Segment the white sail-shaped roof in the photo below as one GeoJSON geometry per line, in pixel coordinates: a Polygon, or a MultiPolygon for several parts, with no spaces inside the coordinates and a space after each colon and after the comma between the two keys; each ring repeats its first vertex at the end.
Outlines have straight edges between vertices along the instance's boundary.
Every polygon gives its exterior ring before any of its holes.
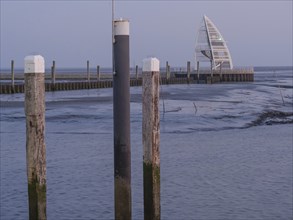
{"type": "Polygon", "coordinates": [[[229,50],[225,41],[223,37],[217,28],[211,20],[206,16],[204,16],[203,21],[199,29],[197,38],[196,43],[195,56],[196,54],[196,61],[203,62],[212,62],[212,68],[215,69],[220,68],[220,66],[225,69],[232,69],[233,67],[231,56],[229,50]]]}

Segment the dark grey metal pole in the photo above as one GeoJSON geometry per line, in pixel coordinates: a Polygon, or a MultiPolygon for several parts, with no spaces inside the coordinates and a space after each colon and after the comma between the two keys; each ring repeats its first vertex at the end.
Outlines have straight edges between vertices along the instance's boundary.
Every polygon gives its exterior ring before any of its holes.
{"type": "Polygon", "coordinates": [[[142,87],[143,91],[142,96],[142,112],[143,116],[142,121],[142,131],[143,153],[143,175],[144,197],[144,220],[160,220],[160,128],[159,105],[159,86],[160,73],[159,60],[155,58],[149,58],[144,60],[143,65],[142,82],[143,80],[142,87]]]}
{"type": "Polygon", "coordinates": [[[45,134],[45,91],[44,74],[45,72],[43,56],[37,55],[35,56],[27,56],[25,59],[25,104],[26,126],[26,156],[27,170],[28,188],[29,210],[29,220],[46,220],[46,157],[45,134]]]}
{"type": "Polygon", "coordinates": [[[113,86],[113,100],[114,108],[113,106],[114,116],[114,160],[115,208],[115,219],[131,219],[131,158],[130,135],[130,71],[129,38],[129,21],[120,19],[122,20],[114,20],[114,63],[113,86]]]}

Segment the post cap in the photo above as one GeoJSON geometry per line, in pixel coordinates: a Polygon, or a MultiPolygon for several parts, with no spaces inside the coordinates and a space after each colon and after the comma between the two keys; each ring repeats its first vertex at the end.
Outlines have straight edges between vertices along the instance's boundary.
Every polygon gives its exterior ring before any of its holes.
{"type": "Polygon", "coordinates": [[[125,19],[124,19],[120,18],[122,19],[116,20],[114,22],[114,33],[115,37],[117,35],[129,35],[129,21],[125,19]]]}
{"type": "Polygon", "coordinates": [[[151,57],[152,58],[147,58],[143,60],[143,66],[142,71],[145,72],[159,72],[160,70],[160,62],[157,58],[151,57]]]}
{"type": "Polygon", "coordinates": [[[25,67],[24,69],[24,73],[44,73],[45,71],[45,63],[44,58],[40,55],[29,55],[24,58],[25,67]]]}

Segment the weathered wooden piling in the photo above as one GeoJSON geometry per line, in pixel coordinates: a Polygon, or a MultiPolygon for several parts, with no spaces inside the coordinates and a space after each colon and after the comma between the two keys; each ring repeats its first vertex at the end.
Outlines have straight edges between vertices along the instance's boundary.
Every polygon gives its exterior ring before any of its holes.
{"type": "Polygon", "coordinates": [[[56,77],[55,72],[55,60],[53,60],[51,70],[51,88],[54,92],[55,88],[56,77]]]}
{"type": "Polygon", "coordinates": [[[190,83],[190,71],[191,73],[190,61],[188,61],[187,64],[187,82],[190,83]]]}
{"type": "Polygon", "coordinates": [[[28,187],[29,209],[29,219],[32,220],[36,219],[41,220],[46,220],[46,157],[45,134],[45,91],[44,76],[45,70],[43,57],[39,55],[29,56],[25,57],[25,104],[26,126],[26,150],[27,172],[28,187]]]}
{"type": "Polygon", "coordinates": [[[14,91],[15,80],[14,65],[14,60],[11,60],[11,82],[12,88],[14,91]]]}
{"type": "Polygon", "coordinates": [[[97,81],[100,81],[100,67],[101,66],[97,65],[97,81]]]}
{"type": "Polygon", "coordinates": [[[211,73],[211,81],[212,83],[213,73],[213,62],[211,58],[211,65],[210,69],[211,73]]]}
{"type": "Polygon", "coordinates": [[[222,63],[220,66],[220,81],[222,81],[222,63]]]}
{"type": "Polygon", "coordinates": [[[89,60],[87,60],[87,82],[90,82],[90,69],[89,60]]]}
{"type": "Polygon", "coordinates": [[[156,220],[160,219],[160,146],[160,128],[159,105],[159,83],[160,75],[159,60],[155,58],[148,58],[143,61],[143,77],[142,110],[143,117],[142,122],[142,127],[143,157],[143,164],[144,198],[144,220],[156,220]]]}
{"type": "Polygon", "coordinates": [[[115,206],[115,219],[131,219],[131,158],[130,135],[130,79],[129,42],[129,21],[120,19],[114,21],[114,41],[113,49],[114,53],[113,88],[113,96],[114,130],[114,164],[115,206]]]}
{"type": "Polygon", "coordinates": [[[199,68],[199,61],[197,61],[197,79],[199,84],[200,76],[199,73],[200,75],[199,68]]]}
{"type": "Polygon", "coordinates": [[[170,66],[167,60],[166,62],[166,77],[167,83],[169,83],[170,77],[170,66]]]}
{"type": "Polygon", "coordinates": [[[138,80],[138,65],[136,65],[135,72],[136,76],[136,80],[138,80]]]}

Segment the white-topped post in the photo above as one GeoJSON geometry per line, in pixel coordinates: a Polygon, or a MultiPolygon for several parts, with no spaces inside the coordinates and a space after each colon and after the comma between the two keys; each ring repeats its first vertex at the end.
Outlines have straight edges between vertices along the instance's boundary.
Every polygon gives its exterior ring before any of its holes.
{"type": "Polygon", "coordinates": [[[160,61],[156,58],[148,58],[143,60],[142,87],[143,91],[142,96],[142,113],[143,117],[142,122],[142,131],[143,153],[143,165],[144,199],[144,219],[153,219],[157,220],[160,219],[160,127],[159,104],[159,90],[160,68],[160,61]]]}
{"type": "Polygon", "coordinates": [[[114,68],[113,81],[113,97],[114,131],[114,163],[115,205],[115,219],[131,219],[131,156],[130,133],[130,65],[129,42],[129,21],[127,20],[120,19],[114,21],[114,36],[113,49],[114,55],[113,64],[114,68]]]}
{"type": "Polygon", "coordinates": [[[45,82],[44,84],[45,65],[44,58],[39,55],[34,55],[32,56],[26,56],[24,60],[25,64],[25,104],[26,126],[26,150],[27,172],[28,187],[29,209],[29,219],[46,219],[46,157],[45,134],[45,82]]]}

